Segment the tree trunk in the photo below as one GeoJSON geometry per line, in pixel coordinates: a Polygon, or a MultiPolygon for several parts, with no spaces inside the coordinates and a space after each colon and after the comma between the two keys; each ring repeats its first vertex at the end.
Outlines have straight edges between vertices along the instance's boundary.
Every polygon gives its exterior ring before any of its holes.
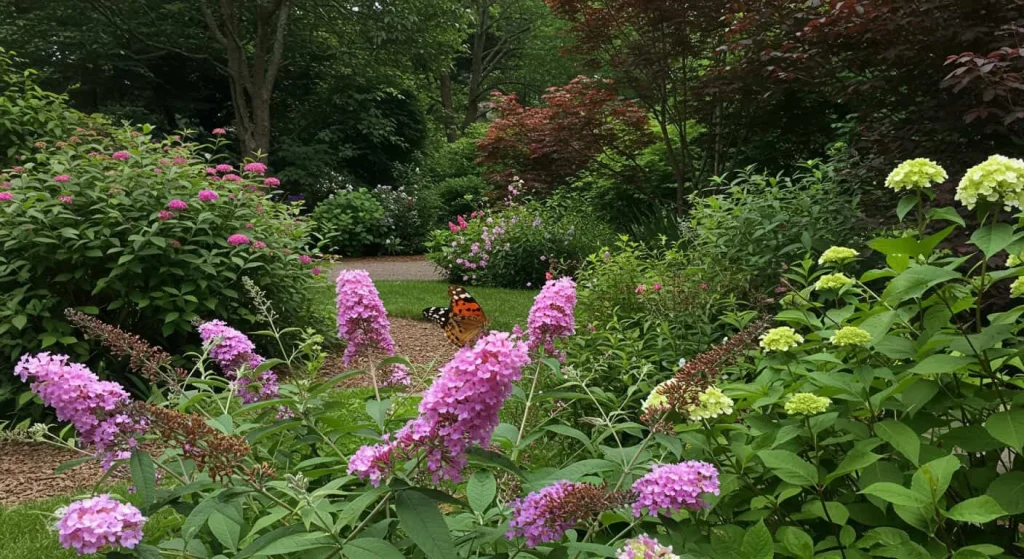
{"type": "Polygon", "coordinates": [[[484,2],[479,8],[477,30],[473,41],[471,73],[468,89],[468,102],[462,128],[465,129],[477,121],[479,117],[479,107],[480,89],[483,85],[484,63],[484,55],[486,44],[486,36],[488,25],[490,2],[484,2]]]}
{"type": "Polygon", "coordinates": [[[440,77],[440,87],[442,118],[442,123],[446,132],[447,141],[450,143],[455,142],[458,138],[458,131],[455,126],[453,120],[452,80],[449,71],[445,69],[440,77]]]}

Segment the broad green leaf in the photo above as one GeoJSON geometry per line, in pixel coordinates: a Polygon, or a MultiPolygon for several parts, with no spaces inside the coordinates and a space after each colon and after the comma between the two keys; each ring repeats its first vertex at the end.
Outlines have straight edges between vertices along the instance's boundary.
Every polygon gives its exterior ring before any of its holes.
{"type": "Polygon", "coordinates": [[[396,510],[400,522],[412,541],[420,548],[429,559],[450,559],[457,556],[450,532],[435,502],[422,494],[412,491],[400,491],[396,497],[396,510]]]}
{"type": "Polygon", "coordinates": [[[475,473],[470,479],[467,485],[467,497],[471,508],[476,512],[481,514],[486,511],[496,494],[497,485],[494,474],[486,470],[482,470],[475,473]]]}
{"type": "Polygon", "coordinates": [[[919,436],[909,427],[903,423],[889,419],[876,424],[875,429],[876,434],[913,463],[915,466],[919,465],[920,451],[921,444],[919,436]]]}
{"type": "Polygon", "coordinates": [[[98,458],[94,456],[86,456],[84,457],[76,458],[62,463],[53,471],[54,475],[60,474],[75,468],[83,464],[97,460],[98,458]]]}
{"type": "Polygon", "coordinates": [[[208,525],[210,530],[220,543],[226,548],[230,550],[235,550],[238,546],[241,528],[235,521],[230,519],[219,511],[214,511],[210,516],[208,520],[208,525]]]}
{"type": "Polygon", "coordinates": [[[1024,513],[1024,472],[1014,471],[1010,471],[1000,475],[993,480],[986,491],[986,494],[996,500],[1001,507],[1009,514],[1015,515],[1024,513]]]}
{"type": "Polygon", "coordinates": [[[564,545],[570,550],[586,552],[592,556],[608,558],[612,559],[616,557],[616,549],[612,547],[600,544],[577,542],[568,542],[564,545]]]}
{"type": "Polygon", "coordinates": [[[765,466],[781,479],[786,482],[801,486],[808,486],[816,484],[818,477],[815,467],[792,452],[783,450],[762,450],[758,454],[765,466]]]}
{"type": "Polygon", "coordinates": [[[343,556],[349,559],[404,559],[402,552],[388,542],[377,538],[363,538],[350,541],[343,549],[343,556]]]}
{"type": "Polygon", "coordinates": [[[215,498],[208,498],[202,501],[193,509],[185,520],[181,527],[182,538],[186,541],[193,539],[214,511],[223,504],[215,498]]]}
{"type": "Polygon", "coordinates": [[[762,521],[747,529],[741,545],[740,551],[743,557],[750,559],[772,559],[774,556],[774,548],[771,534],[762,521]]]}
{"type": "Polygon", "coordinates": [[[975,362],[973,358],[962,356],[956,356],[945,354],[936,354],[927,357],[912,368],[909,372],[925,375],[935,375],[953,372],[961,369],[975,362]]]}
{"type": "Polygon", "coordinates": [[[816,499],[806,503],[802,508],[803,512],[811,514],[814,516],[838,525],[845,525],[849,519],[849,510],[842,504],[835,501],[828,501],[823,504],[821,500],[816,499]]]}
{"type": "Polygon", "coordinates": [[[360,495],[346,505],[337,518],[337,523],[339,527],[344,527],[356,522],[363,512],[383,494],[387,492],[387,488],[377,487],[360,495]]]}
{"type": "Polygon", "coordinates": [[[860,492],[864,494],[876,496],[890,503],[904,506],[915,507],[930,506],[931,502],[923,496],[900,485],[894,483],[884,482],[879,482],[867,487],[860,492]]]}
{"type": "Polygon", "coordinates": [[[934,286],[960,277],[959,273],[934,266],[926,265],[909,268],[892,280],[882,294],[882,299],[890,303],[899,303],[905,300],[922,296],[927,290],[934,286]]]}
{"type": "Polygon", "coordinates": [[[988,433],[1001,442],[1014,449],[1020,451],[1024,443],[1024,409],[1016,409],[997,413],[989,417],[984,426],[988,433]]]}
{"type": "Polygon", "coordinates": [[[879,460],[881,456],[865,449],[861,448],[853,448],[846,456],[833,472],[827,475],[826,479],[826,483],[842,476],[867,467],[879,460]]]}
{"type": "Polygon", "coordinates": [[[1013,228],[1010,224],[1002,223],[991,223],[980,228],[975,231],[970,238],[970,242],[976,246],[984,253],[986,257],[990,258],[1005,248],[1013,239],[1013,228]]]}
{"type": "Polygon", "coordinates": [[[979,496],[959,503],[952,507],[946,514],[950,518],[957,521],[981,524],[991,521],[1007,514],[995,499],[987,495],[979,496]]]}
{"type": "Polygon", "coordinates": [[[912,487],[913,491],[924,496],[932,501],[937,501],[947,490],[954,474],[961,466],[959,459],[951,454],[924,464],[913,474],[912,487]]]}
{"type": "Polygon", "coordinates": [[[790,554],[798,559],[811,559],[814,554],[814,546],[813,539],[805,532],[801,529],[793,526],[783,526],[777,529],[776,534],[777,539],[790,554]]]}
{"type": "Polygon", "coordinates": [[[290,554],[317,549],[331,547],[338,547],[340,544],[333,538],[323,532],[314,532],[312,533],[300,533],[289,535],[271,542],[267,545],[252,554],[253,557],[264,557],[276,555],[283,555],[290,554]]]}
{"type": "Polygon", "coordinates": [[[140,497],[144,505],[150,505],[155,501],[156,488],[155,467],[151,457],[148,453],[139,449],[133,449],[129,464],[133,482],[140,497]]]}
{"type": "Polygon", "coordinates": [[[920,201],[920,194],[916,192],[903,197],[902,196],[897,205],[897,218],[902,222],[907,213],[908,213],[916,207],[920,201]]]}
{"type": "Polygon", "coordinates": [[[948,206],[945,207],[929,209],[926,215],[930,220],[943,220],[959,224],[962,227],[966,225],[964,220],[957,212],[956,208],[948,206]]]}

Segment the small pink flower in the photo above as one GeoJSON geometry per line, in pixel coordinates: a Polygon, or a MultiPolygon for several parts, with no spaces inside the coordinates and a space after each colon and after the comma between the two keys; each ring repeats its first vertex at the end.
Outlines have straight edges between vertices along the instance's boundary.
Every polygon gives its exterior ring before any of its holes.
{"type": "Polygon", "coordinates": [[[125,161],[131,158],[131,154],[127,151],[119,151],[112,154],[112,159],[121,161],[125,161]]]}
{"type": "Polygon", "coordinates": [[[228,173],[233,171],[233,166],[232,166],[228,164],[220,164],[215,167],[217,172],[224,173],[228,173]]]}
{"type": "Polygon", "coordinates": [[[703,283],[700,285],[700,289],[705,291],[709,288],[707,283],[703,283]]]}
{"type": "Polygon", "coordinates": [[[182,165],[187,164],[188,160],[186,158],[182,157],[175,157],[172,161],[173,164],[178,165],[182,165]]]}
{"type": "Polygon", "coordinates": [[[178,199],[173,199],[168,204],[168,209],[175,211],[183,211],[188,209],[188,205],[185,201],[178,199]]]}
{"type": "Polygon", "coordinates": [[[312,258],[308,255],[301,255],[297,258],[301,264],[308,264],[312,263],[312,258]]]}
{"type": "Polygon", "coordinates": [[[13,173],[17,173],[19,174],[24,172],[25,168],[21,166],[16,166],[11,169],[12,174],[13,173]]]}
{"type": "Polygon", "coordinates": [[[59,141],[54,145],[58,148],[63,148],[68,145],[66,144],[68,143],[61,141],[59,141]]]}
{"type": "Polygon", "coordinates": [[[215,201],[215,200],[219,199],[219,195],[215,192],[211,190],[202,190],[198,195],[198,200],[205,202],[215,201]]]}
{"type": "Polygon", "coordinates": [[[35,149],[42,149],[46,147],[48,145],[44,142],[40,141],[34,144],[35,149]]]}
{"type": "Polygon", "coordinates": [[[81,139],[76,136],[72,136],[68,138],[68,142],[72,143],[73,144],[77,144],[81,143],[81,139]]]}
{"type": "Polygon", "coordinates": [[[264,185],[268,187],[276,187],[280,186],[280,180],[275,177],[267,177],[263,182],[264,185]]]}
{"type": "Polygon", "coordinates": [[[550,271],[546,272],[545,273],[545,277],[546,281],[550,281],[553,280],[553,276],[550,271]]]}
{"type": "Polygon", "coordinates": [[[212,167],[208,167],[204,169],[205,173],[209,175],[216,175],[218,171],[217,170],[217,169],[212,167]]]}
{"type": "Polygon", "coordinates": [[[232,246],[237,246],[250,244],[250,239],[246,235],[242,234],[233,234],[227,238],[227,243],[232,246]]]}
{"type": "Polygon", "coordinates": [[[635,290],[636,295],[637,294],[643,294],[646,290],[646,286],[643,284],[638,284],[635,290]]]}
{"type": "Polygon", "coordinates": [[[56,176],[52,179],[56,182],[65,183],[70,181],[71,179],[69,175],[63,174],[61,175],[56,176]]]}
{"type": "Polygon", "coordinates": [[[174,218],[175,214],[173,212],[165,210],[161,210],[158,215],[159,219],[162,221],[166,221],[174,218]]]}
{"type": "Polygon", "coordinates": [[[264,163],[260,162],[252,162],[247,164],[242,168],[246,172],[253,173],[259,175],[263,175],[267,172],[267,167],[264,163]]]}
{"type": "Polygon", "coordinates": [[[174,240],[172,239],[169,244],[173,247],[176,248],[180,247],[182,245],[181,244],[178,240],[174,240]]]}
{"type": "Polygon", "coordinates": [[[457,226],[454,223],[450,222],[448,224],[451,233],[457,233],[459,230],[457,226]]]}
{"type": "Polygon", "coordinates": [[[161,168],[157,167],[158,168],[154,168],[153,171],[156,174],[162,174],[163,172],[163,170],[161,168]]]}
{"type": "Polygon", "coordinates": [[[0,183],[0,189],[10,189],[11,187],[11,183],[7,181],[3,181],[5,182],[0,183]]]}
{"type": "Polygon", "coordinates": [[[245,226],[246,229],[252,229],[254,228],[254,224],[250,223],[247,223],[245,226]]]}
{"type": "Polygon", "coordinates": [[[9,201],[13,200],[13,195],[11,192],[7,191],[2,191],[4,192],[0,192],[0,201],[9,201]]]}
{"type": "Polygon", "coordinates": [[[223,128],[215,128],[210,132],[214,135],[220,136],[228,134],[227,133],[227,131],[223,128]]]}
{"type": "Polygon", "coordinates": [[[228,174],[223,175],[222,179],[226,181],[237,182],[241,182],[242,178],[239,176],[235,174],[228,173],[228,174]]]}
{"type": "Polygon", "coordinates": [[[313,276],[317,276],[321,275],[322,271],[319,267],[317,267],[313,269],[312,268],[311,272],[313,276]]]}
{"type": "Polygon", "coordinates": [[[63,203],[67,205],[69,205],[73,204],[73,198],[72,196],[64,195],[66,196],[62,196],[58,197],[58,200],[63,203]]]}
{"type": "Polygon", "coordinates": [[[661,283],[659,282],[654,282],[652,286],[652,288],[655,292],[659,292],[661,291],[663,287],[661,283]]]}
{"type": "Polygon", "coordinates": [[[265,242],[259,241],[254,241],[252,244],[252,248],[256,250],[264,249],[267,246],[265,242]]]}

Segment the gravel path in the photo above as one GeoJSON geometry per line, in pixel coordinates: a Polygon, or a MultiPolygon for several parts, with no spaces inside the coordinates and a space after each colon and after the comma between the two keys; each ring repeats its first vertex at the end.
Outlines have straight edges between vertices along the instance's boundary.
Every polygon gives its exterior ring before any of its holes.
{"type": "Polygon", "coordinates": [[[366,269],[373,280],[445,280],[446,276],[432,263],[426,260],[425,256],[391,256],[364,258],[346,258],[336,264],[332,278],[337,276],[337,271],[343,269],[366,269]]]}

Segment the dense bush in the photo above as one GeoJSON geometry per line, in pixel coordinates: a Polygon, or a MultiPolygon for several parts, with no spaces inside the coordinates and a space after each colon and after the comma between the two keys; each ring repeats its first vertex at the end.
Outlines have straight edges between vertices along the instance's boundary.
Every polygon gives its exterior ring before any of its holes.
{"type": "Polygon", "coordinates": [[[538,202],[521,203],[515,203],[502,209],[489,212],[479,211],[467,217],[461,216],[449,224],[448,230],[435,231],[427,245],[430,251],[428,258],[444,270],[453,281],[473,284],[519,288],[543,284],[546,273],[572,274],[587,257],[613,235],[609,228],[584,207],[569,204],[562,207],[538,202]]]}
{"type": "Polygon", "coordinates": [[[250,325],[254,317],[241,302],[240,279],[248,276],[278,299],[282,313],[301,324],[309,324],[304,311],[314,278],[299,260],[308,241],[306,224],[297,218],[298,208],[275,202],[262,191],[277,180],[261,176],[265,168],[257,162],[243,171],[230,164],[209,161],[206,148],[176,137],[156,141],[150,128],[81,128],[68,137],[35,136],[36,146],[0,175],[0,350],[0,362],[9,364],[26,350],[45,348],[84,354],[88,348],[70,330],[62,315],[66,307],[95,314],[172,348],[183,348],[193,318],[212,314],[250,325]]]}
{"type": "Polygon", "coordinates": [[[426,210],[424,201],[418,196],[413,196],[402,187],[379,186],[371,192],[384,211],[384,224],[386,232],[383,250],[390,254],[400,254],[421,253],[429,230],[428,217],[424,215],[426,210]]]}
{"type": "Polygon", "coordinates": [[[313,223],[313,230],[323,241],[322,248],[328,252],[349,256],[359,256],[376,253],[381,250],[387,238],[386,214],[383,206],[367,189],[348,189],[338,190],[316,206],[310,217],[313,223]]]}

